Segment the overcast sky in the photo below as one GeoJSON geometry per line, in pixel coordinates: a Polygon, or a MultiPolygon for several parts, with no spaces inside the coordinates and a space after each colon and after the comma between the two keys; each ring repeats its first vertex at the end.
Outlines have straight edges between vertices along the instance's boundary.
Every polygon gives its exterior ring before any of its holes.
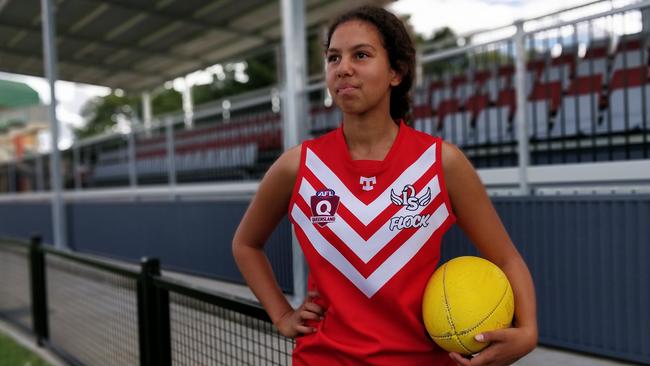
{"type": "MultiPolygon", "coordinates": [[[[576,5],[591,2],[590,0],[413,0],[399,0],[389,5],[389,9],[399,14],[408,14],[415,31],[428,37],[437,29],[447,26],[453,29],[456,33],[461,35],[480,29],[487,29],[512,24],[516,19],[531,18],[576,5]]],[[[60,103],[57,109],[59,119],[67,126],[80,126],[83,122],[79,114],[84,103],[93,96],[100,95],[105,95],[110,92],[109,88],[64,82],[57,82],[57,96],[60,103]]],[[[50,99],[49,87],[44,79],[17,75],[13,75],[0,72],[0,78],[25,82],[38,92],[43,102],[48,104],[50,99]]],[[[63,127],[61,133],[62,145],[69,145],[72,137],[69,128],[63,127]]],[[[616,4],[629,3],[631,0],[613,0],[601,3],[602,11],[609,10],[612,2],[616,4]]]]}
{"type": "MultiPolygon", "coordinates": [[[[573,6],[593,2],[588,0],[433,0],[399,0],[389,6],[388,8],[398,13],[411,15],[411,23],[416,31],[429,37],[434,30],[448,25],[458,34],[462,34],[479,29],[488,29],[512,24],[515,20],[536,17],[573,6]]],[[[603,4],[606,8],[610,8],[608,4],[603,4]]]]}

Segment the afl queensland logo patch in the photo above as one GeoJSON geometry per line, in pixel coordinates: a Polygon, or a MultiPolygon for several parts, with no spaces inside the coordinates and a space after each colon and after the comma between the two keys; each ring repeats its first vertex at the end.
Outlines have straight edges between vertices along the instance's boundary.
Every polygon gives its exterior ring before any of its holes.
{"type": "Polygon", "coordinates": [[[334,190],[330,189],[324,189],[316,192],[316,194],[311,197],[311,211],[312,213],[311,222],[320,226],[323,227],[329,223],[335,221],[335,214],[340,200],[339,196],[336,196],[334,190]]]}

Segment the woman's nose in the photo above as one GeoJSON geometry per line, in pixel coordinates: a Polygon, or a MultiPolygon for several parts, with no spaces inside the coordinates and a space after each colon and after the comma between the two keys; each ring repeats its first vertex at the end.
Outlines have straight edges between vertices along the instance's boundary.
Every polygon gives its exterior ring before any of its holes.
{"type": "Polygon", "coordinates": [[[353,70],[352,66],[347,57],[342,57],[337,68],[337,76],[339,77],[348,76],[352,75],[353,71],[353,70]]]}

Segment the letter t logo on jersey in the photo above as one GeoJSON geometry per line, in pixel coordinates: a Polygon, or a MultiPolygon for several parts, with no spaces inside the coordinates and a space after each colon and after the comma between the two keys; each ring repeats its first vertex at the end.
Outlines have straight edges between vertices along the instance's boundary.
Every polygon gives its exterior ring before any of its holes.
{"type": "Polygon", "coordinates": [[[365,191],[370,191],[374,189],[374,185],[376,184],[376,178],[375,176],[371,177],[366,177],[360,176],[360,181],[358,182],[362,185],[362,189],[365,191]]]}
{"type": "Polygon", "coordinates": [[[312,213],[311,222],[320,226],[323,227],[329,223],[335,221],[335,214],[340,200],[339,196],[336,196],[334,190],[328,189],[324,189],[316,192],[316,194],[311,197],[311,209],[312,213]]]}

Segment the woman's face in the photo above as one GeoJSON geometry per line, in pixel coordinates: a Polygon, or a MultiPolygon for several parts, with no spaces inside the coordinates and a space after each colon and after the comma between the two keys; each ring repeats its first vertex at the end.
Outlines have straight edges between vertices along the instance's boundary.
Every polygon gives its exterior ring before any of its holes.
{"type": "Polygon", "coordinates": [[[389,114],[390,98],[390,87],[399,85],[401,78],[390,66],[387,52],[382,43],[380,34],[373,24],[358,20],[351,20],[339,25],[332,35],[328,50],[326,50],[327,76],[326,80],[328,88],[337,106],[346,114],[362,114],[377,108],[385,109],[389,114]]]}

